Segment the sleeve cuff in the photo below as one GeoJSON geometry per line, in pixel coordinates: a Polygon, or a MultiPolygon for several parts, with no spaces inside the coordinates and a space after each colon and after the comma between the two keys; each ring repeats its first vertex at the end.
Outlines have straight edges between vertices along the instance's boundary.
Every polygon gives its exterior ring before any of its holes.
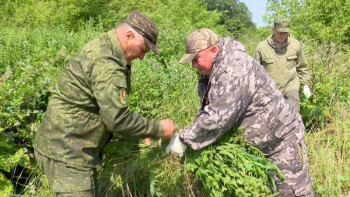
{"type": "Polygon", "coordinates": [[[158,139],[163,137],[163,128],[161,124],[157,123],[155,123],[156,125],[155,126],[157,130],[157,133],[155,134],[155,138],[158,139]]]}

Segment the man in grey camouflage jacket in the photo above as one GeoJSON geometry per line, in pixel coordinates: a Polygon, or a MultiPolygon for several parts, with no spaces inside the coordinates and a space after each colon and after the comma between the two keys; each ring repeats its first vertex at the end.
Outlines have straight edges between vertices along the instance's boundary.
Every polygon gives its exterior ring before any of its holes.
{"type": "Polygon", "coordinates": [[[192,125],[185,128],[178,134],[174,134],[166,150],[174,155],[182,156],[187,146],[195,150],[200,149],[213,143],[234,125],[245,127],[244,137],[248,140],[250,144],[260,149],[269,159],[273,163],[285,174],[286,180],[276,180],[280,196],[313,196],[312,181],[309,171],[304,136],[304,127],[301,117],[283,96],[262,66],[246,53],[245,47],[241,43],[229,38],[219,38],[211,30],[203,28],[195,31],[190,34],[186,42],[186,55],[180,60],[180,64],[186,64],[191,61],[193,67],[199,70],[202,75],[199,81],[198,90],[202,107],[192,125]]]}

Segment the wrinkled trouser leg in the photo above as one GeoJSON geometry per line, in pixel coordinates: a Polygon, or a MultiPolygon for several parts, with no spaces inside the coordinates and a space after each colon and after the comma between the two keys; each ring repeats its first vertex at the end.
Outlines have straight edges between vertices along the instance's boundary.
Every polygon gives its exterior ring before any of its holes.
{"type": "Polygon", "coordinates": [[[291,103],[295,110],[299,113],[300,111],[300,103],[299,105],[300,101],[299,92],[296,90],[292,90],[287,92],[284,94],[284,96],[288,101],[289,102],[291,103]]]}
{"type": "Polygon", "coordinates": [[[305,140],[303,139],[293,147],[289,147],[281,151],[274,154],[269,157],[270,161],[276,165],[283,172],[285,176],[285,180],[280,180],[276,177],[276,183],[279,194],[280,197],[285,197],[302,196],[313,197],[312,180],[311,176],[309,172],[308,162],[307,158],[305,140]]]}
{"type": "Polygon", "coordinates": [[[53,196],[60,197],[97,197],[97,189],[96,185],[97,181],[97,172],[95,168],[89,168],[77,166],[74,166],[54,160],[43,155],[36,151],[34,152],[35,156],[41,170],[46,176],[53,192],[53,196]]]}

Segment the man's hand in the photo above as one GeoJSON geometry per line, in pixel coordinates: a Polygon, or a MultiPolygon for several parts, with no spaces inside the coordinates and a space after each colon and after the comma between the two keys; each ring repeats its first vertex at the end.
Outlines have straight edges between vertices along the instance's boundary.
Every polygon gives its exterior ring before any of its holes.
{"type": "Polygon", "coordinates": [[[308,86],[309,85],[304,85],[303,87],[303,91],[306,98],[309,98],[311,96],[311,92],[308,86]]]}
{"type": "Polygon", "coordinates": [[[166,149],[166,153],[171,153],[172,155],[182,157],[187,147],[187,146],[182,143],[179,139],[179,135],[180,134],[176,133],[171,137],[169,144],[166,149]]]}
{"type": "Polygon", "coordinates": [[[173,136],[175,132],[177,129],[177,127],[172,120],[168,119],[165,119],[158,122],[162,125],[163,129],[163,135],[162,139],[166,140],[173,136]]]}
{"type": "Polygon", "coordinates": [[[151,138],[144,138],[144,142],[146,146],[150,146],[151,144],[151,138]]]}

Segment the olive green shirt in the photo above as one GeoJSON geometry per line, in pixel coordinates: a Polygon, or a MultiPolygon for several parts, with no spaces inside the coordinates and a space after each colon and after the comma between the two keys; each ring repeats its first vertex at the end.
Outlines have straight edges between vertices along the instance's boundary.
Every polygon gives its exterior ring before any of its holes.
{"type": "Polygon", "coordinates": [[[295,90],[299,91],[300,82],[307,85],[310,78],[310,71],[306,59],[305,55],[302,50],[301,45],[297,40],[290,36],[287,39],[284,45],[279,49],[274,43],[271,35],[265,40],[259,43],[256,49],[255,54],[255,59],[261,64],[262,64],[269,75],[276,83],[280,91],[284,94],[291,90],[295,90]]]}
{"type": "Polygon", "coordinates": [[[111,30],[88,43],[68,64],[62,71],[52,92],[45,114],[36,134],[34,141],[34,146],[35,150],[50,158],[73,165],[89,167],[95,167],[101,164],[101,151],[107,142],[112,133],[117,133],[127,137],[143,138],[147,137],[158,138],[162,137],[162,128],[160,124],[145,118],[137,114],[130,109],[127,103],[128,95],[130,91],[130,70],[127,65],[127,60],[122,49],[115,30],[111,30]]]}

